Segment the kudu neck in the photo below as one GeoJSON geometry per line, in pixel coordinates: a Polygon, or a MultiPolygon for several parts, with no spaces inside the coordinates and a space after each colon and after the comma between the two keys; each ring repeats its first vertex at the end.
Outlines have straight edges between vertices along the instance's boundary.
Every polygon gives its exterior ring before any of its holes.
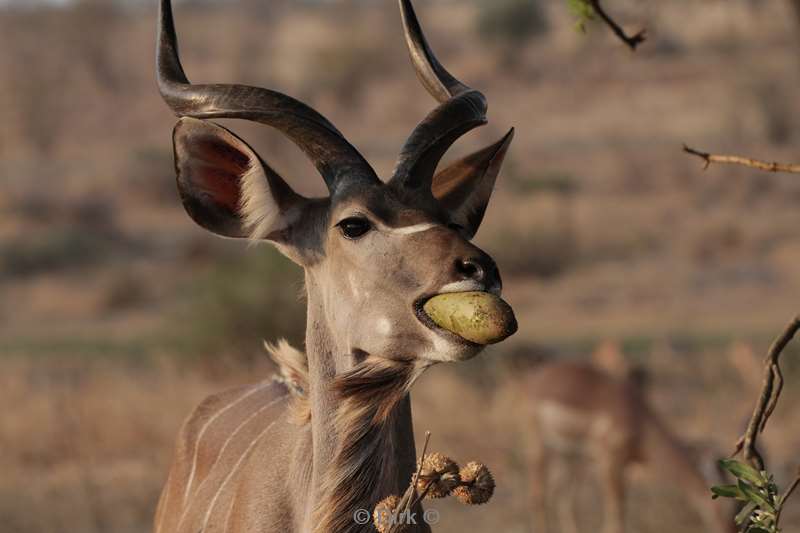
{"type": "Polygon", "coordinates": [[[312,277],[306,274],[306,283],[308,298],[306,338],[306,351],[308,359],[309,383],[307,392],[309,400],[311,416],[313,463],[312,482],[316,491],[333,459],[336,449],[337,437],[334,427],[335,419],[340,401],[333,387],[336,376],[352,368],[352,361],[344,346],[339,345],[326,320],[327,315],[319,289],[312,277]]]}
{"type": "Polygon", "coordinates": [[[372,357],[364,361],[356,361],[349,351],[349,347],[340,345],[325,319],[333,310],[324,309],[324,301],[313,279],[307,274],[308,305],[306,347],[309,369],[308,394],[311,414],[312,462],[312,493],[315,501],[333,499],[344,504],[349,499],[351,505],[375,505],[373,499],[402,492],[409,483],[416,459],[408,387],[418,373],[414,367],[372,357]],[[341,384],[355,375],[357,380],[364,377],[368,388],[373,371],[378,373],[386,371],[392,377],[386,386],[362,397],[348,394],[343,396],[341,384]],[[354,488],[348,479],[365,477],[355,473],[374,477],[374,486],[368,489],[362,488],[359,494],[347,494],[354,488]],[[380,422],[373,423],[375,411],[382,406],[391,406],[380,422]],[[359,442],[359,449],[353,449],[352,442],[359,442]],[[370,366],[371,361],[378,361],[378,365],[370,366]]]}

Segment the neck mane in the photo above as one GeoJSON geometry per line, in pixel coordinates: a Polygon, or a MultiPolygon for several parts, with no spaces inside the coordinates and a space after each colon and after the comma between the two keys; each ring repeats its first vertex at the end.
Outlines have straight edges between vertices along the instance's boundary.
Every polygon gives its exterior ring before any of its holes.
{"type": "Polygon", "coordinates": [[[337,348],[327,328],[318,318],[324,315],[310,296],[306,345],[308,353],[304,354],[282,341],[275,346],[266,346],[281,371],[281,377],[294,396],[290,406],[290,419],[300,425],[311,425],[312,470],[308,509],[313,511],[314,532],[361,533],[374,530],[372,524],[355,524],[354,512],[361,509],[371,512],[380,500],[392,494],[402,495],[409,484],[416,462],[409,392],[410,388],[428,365],[413,359],[392,359],[371,355],[354,365],[354,358],[337,348]]]}
{"type": "Polygon", "coordinates": [[[415,462],[415,453],[408,390],[424,369],[412,361],[400,361],[371,356],[349,371],[336,378],[332,386],[340,402],[335,416],[334,429],[337,438],[337,445],[332,464],[322,483],[321,499],[316,507],[317,531],[351,533],[372,530],[372,525],[357,525],[352,516],[357,509],[366,509],[371,513],[377,502],[391,494],[402,494],[410,481],[415,462]]]}

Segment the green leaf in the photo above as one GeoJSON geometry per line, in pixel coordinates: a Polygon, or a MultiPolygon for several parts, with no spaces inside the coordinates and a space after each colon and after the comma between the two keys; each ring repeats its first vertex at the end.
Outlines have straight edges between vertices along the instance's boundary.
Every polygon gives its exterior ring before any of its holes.
{"type": "Polygon", "coordinates": [[[749,502],[742,508],[735,518],[735,522],[737,525],[741,525],[747,521],[752,513],[757,508],[757,504],[754,502],[749,502]]]}
{"type": "Polygon", "coordinates": [[[759,472],[750,465],[731,459],[723,459],[719,461],[720,467],[728,471],[739,479],[743,479],[760,487],[764,486],[768,481],[763,474],[759,472]]]}
{"type": "Polygon", "coordinates": [[[593,19],[595,15],[594,9],[587,0],[568,0],[569,10],[577,17],[580,22],[586,22],[593,19]]]}
{"type": "Polygon", "coordinates": [[[747,533],[774,533],[774,531],[770,531],[764,528],[758,527],[752,527],[747,529],[747,533]]]}
{"type": "Polygon", "coordinates": [[[747,499],[744,494],[737,485],[728,484],[726,485],[719,485],[711,487],[712,496],[713,500],[719,497],[734,498],[745,501],[747,499]]]}
{"type": "Polygon", "coordinates": [[[774,507],[770,501],[768,501],[764,494],[747,483],[742,480],[739,480],[738,487],[744,494],[748,500],[754,502],[763,509],[771,512],[775,511],[774,507]]]}

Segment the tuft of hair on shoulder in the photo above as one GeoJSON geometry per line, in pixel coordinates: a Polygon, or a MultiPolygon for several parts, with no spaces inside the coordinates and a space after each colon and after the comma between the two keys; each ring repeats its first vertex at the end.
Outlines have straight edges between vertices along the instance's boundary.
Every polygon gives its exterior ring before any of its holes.
{"type": "Polygon", "coordinates": [[[295,348],[285,339],[279,339],[275,344],[264,340],[264,347],[272,360],[278,366],[279,374],[275,376],[276,380],[282,383],[289,389],[292,399],[290,406],[290,420],[299,425],[303,425],[310,421],[311,413],[308,398],[308,386],[309,382],[308,369],[308,360],[305,353],[295,348]]]}

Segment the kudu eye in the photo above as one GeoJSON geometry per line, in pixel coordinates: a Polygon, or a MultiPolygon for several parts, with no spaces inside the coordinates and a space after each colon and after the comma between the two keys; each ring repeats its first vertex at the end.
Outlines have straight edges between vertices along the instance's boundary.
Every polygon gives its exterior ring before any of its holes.
{"type": "Polygon", "coordinates": [[[366,218],[358,217],[350,217],[341,221],[337,224],[345,238],[353,240],[359,238],[368,232],[372,227],[371,223],[366,218]]]}

